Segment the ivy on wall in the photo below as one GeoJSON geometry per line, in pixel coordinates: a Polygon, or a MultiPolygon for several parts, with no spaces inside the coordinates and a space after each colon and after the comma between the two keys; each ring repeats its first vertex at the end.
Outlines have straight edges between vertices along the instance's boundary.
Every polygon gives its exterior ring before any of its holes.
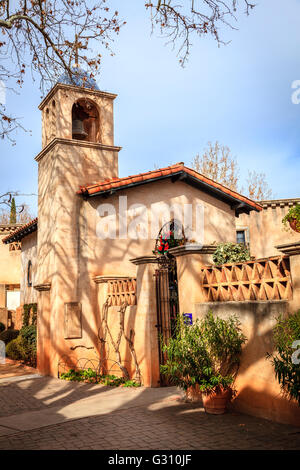
{"type": "Polygon", "coordinates": [[[30,322],[30,315],[31,317],[31,323],[32,325],[36,325],[37,315],[37,303],[32,303],[28,304],[24,304],[23,307],[23,327],[25,326],[29,326],[30,322]],[[32,317],[31,315],[32,312],[32,317]]]}

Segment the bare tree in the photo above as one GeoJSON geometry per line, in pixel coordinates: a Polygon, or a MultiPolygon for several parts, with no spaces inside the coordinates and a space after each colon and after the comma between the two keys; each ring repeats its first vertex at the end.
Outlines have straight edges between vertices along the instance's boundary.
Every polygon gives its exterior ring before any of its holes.
{"type": "MultiPolygon", "coordinates": [[[[38,77],[40,81],[40,88],[43,93],[54,83],[58,76],[63,73],[67,73],[72,83],[76,83],[76,78],[79,72],[78,68],[72,66],[74,62],[82,65],[87,72],[86,80],[93,77],[98,71],[101,60],[98,44],[109,49],[113,34],[117,34],[123,23],[119,20],[117,11],[110,13],[106,0],[99,0],[98,4],[85,0],[21,0],[13,2],[9,0],[0,0],[0,81],[14,89],[14,85],[22,86],[25,73],[29,68],[33,78],[38,77]]],[[[3,103],[0,107],[0,135],[7,136],[20,125],[19,119],[8,114],[3,103]]]]}
{"type": "MultiPolygon", "coordinates": [[[[151,18],[153,27],[158,26],[162,35],[166,37],[174,46],[179,42],[179,47],[178,54],[180,58],[180,62],[183,66],[189,55],[191,47],[191,38],[193,34],[200,37],[204,35],[212,35],[219,45],[225,43],[222,39],[219,32],[219,26],[224,25],[232,29],[236,29],[234,25],[237,21],[236,15],[238,7],[238,0],[187,0],[183,1],[173,0],[157,0],[153,2],[146,2],[145,7],[151,10],[151,18]]],[[[247,15],[256,5],[245,0],[240,0],[247,15]]]]}
{"type": "MultiPolygon", "coordinates": [[[[0,224],[9,224],[11,221],[11,208],[15,197],[26,196],[37,196],[33,193],[29,194],[21,194],[17,191],[12,192],[11,190],[7,192],[0,195],[0,224]]],[[[33,219],[34,217],[29,207],[26,203],[15,205],[16,209],[16,223],[26,223],[33,219]]]]}
{"type": "Polygon", "coordinates": [[[255,170],[253,171],[248,170],[248,177],[247,182],[248,194],[249,198],[259,201],[271,199],[273,195],[272,191],[267,182],[265,173],[257,173],[255,170]]]}
{"type": "MultiPolygon", "coordinates": [[[[72,83],[77,83],[78,67],[72,67],[73,63],[81,65],[81,70],[86,71],[86,82],[97,75],[101,61],[101,50],[108,49],[112,54],[111,45],[114,36],[126,22],[119,18],[118,12],[107,5],[114,4],[114,0],[100,0],[96,3],[86,0],[9,0],[0,0],[0,81],[15,91],[15,85],[22,86],[26,72],[30,71],[33,78],[39,78],[42,93],[55,83],[59,75],[66,72],[72,83]]],[[[219,25],[224,24],[232,28],[238,6],[238,0],[157,0],[153,2],[145,1],[145,8],[151,11],[152,27],[158,26],[174,47],[178,44],[180,61],[183,66],[190,52],[192,32],[197,35],[212,34],[219,44],[221,41],[218,30],[219,25]]],[[[12,131],[21,126],[19,119],[7,111],[0,97],[0,136],[11,138],[12,131]]],[[[254,5],[245,0],[241,0],[247,15],[254,5]]]]}
{"type": "MultiPolygon", "coordinates": [[[[29,206],[27,204],[23,203],[21,206],[17,206],[16,221],[17,224],[25,224],[29,222],[34,219],[34,216],[31,211],[29,206]]],[[[10,218],[10,211],[7,207],[7,209],[0,209],[0,224],[9,224],[11,223],[10,218]]]]}
{"type": "Polygon", "coordinates": [[[215,145],[208,141],[208,147],[204,152],[202,156],[197,155],[191,163],[191,166],[200,173],[214,180],[235,191],[243,193],[250,198],[258,201],[270,199],[272,196],[272,192],[266,180],[266,175],[263,173],[258,173],[255,171],[248,171],[247,186],[246,190],[242,187],[239,186],[240,172],[238,164],[236,159],[232,157],[229,147],[221,145],[216,140],[215,145]]]}
{"type": "Polygon", "coordinates": [[[237,191],[238,185],[239,171],[237,161],[231,155],[229,147],[220,145],[217,140],[214,145],[208,141],[208,148],[204,152],[202,156],[197,155],[192,162],[192,167],[200,173],[212,179],[212,180],[220,182],[231,189],[237,191]]]}

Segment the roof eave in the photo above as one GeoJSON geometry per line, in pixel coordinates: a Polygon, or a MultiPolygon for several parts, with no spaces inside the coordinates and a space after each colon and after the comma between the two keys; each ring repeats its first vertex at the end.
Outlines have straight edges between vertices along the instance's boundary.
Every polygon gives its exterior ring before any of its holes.
{"type": "Polygon", "coordinates": [[[25,237],[30,234],[36,231],[37,231],[37,222],[30,226],[25,228],[17,233],[13,234],[5,239],[3,239],[3,243],[5,244],[9,244],[14,242],[16,241],[20,241],[25,237]]]}
{"type": "Polygon", "coordinates": [[[233,210],[235,210],[235,215],[237,216],[242,213],[246,213],[248,214],[253,210],[258,212],[262,209],[257,204],[255,206],[235,197],[230,195],[206,182],[202,181],[191,175],[184,170],[180,170],[171,174],[161,176],[135,182],[133,182],[105,190],[102,190],[91,193],[87,188],[83,188],[78,192],[83,195],[85,199],[98,196],[103,197],[108,197],[119,191],[154,182],[169,178],[173,179],[175,183],[180,176],[181,181],[184,181],[193,186],[201,189],[205,188],[205,191],[230,205],[233,210]]]}

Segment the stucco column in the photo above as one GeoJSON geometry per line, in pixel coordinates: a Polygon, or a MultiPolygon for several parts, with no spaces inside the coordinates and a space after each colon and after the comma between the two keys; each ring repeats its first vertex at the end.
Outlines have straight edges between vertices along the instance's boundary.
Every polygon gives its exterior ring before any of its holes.
{"type": "Polygon", "coordinates": [[[156,296],[155,277],[155,271],[157,268],[157,260],[155,256],[145,256],[130,260],[137,266],[137,301],[136,324],[136,348],[137,356],[141,370],[144,386],[149,387],[158,387],[160,384],[158,338],[158,332],[156,327],[157,321],[156,296]]]}
{"type": "Polygon", "coordinates": [[[300,309],[300,241],[292,243],[286,244],[276,246],[277,249],[286,255],[289,255],[290,261],[290,269],[293,293],[292,298],[289,302],[289,309],[291,313],[293,313],[300,309]]]}
{"type": "Polygon", "coordinates": [[[195,318],[195,304],[204,301],[200,287],[201,280],[200,275],[200,270],[202,266],[212,264],[212,259],[211,255],[215,252],[216,247],[212,245],[206,245],[202,246],[192,244],[194,245],[186,245],[170,249],[169,253],[173,255],[176,259],[179,302],[179,313],[192,313],[195,318]]]}
{"type": "Polygon", "coordinates": [[[5,308],[6,306],[6,291],[5,284],[0,284],[0,308],[5,308]]]}
{"type": "Polygon", "coordinates": [[[41,284],[33,286],[38,291],[37,308],[37,370],[43,375],[56,375],[56,370],[51,370],[51,366],[53,357],[53,349],[50,340],[50,294],[51,284],[49,283],[41,284]]]}

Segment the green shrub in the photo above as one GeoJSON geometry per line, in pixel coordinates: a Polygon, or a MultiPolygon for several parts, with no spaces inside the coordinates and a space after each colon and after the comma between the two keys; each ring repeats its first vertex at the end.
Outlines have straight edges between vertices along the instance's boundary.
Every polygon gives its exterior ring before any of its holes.
{"type": "Polygon", "coordinates": [[[298,202],[296,205],[291,207],[288,212],[282,220],[282,222],[286,229],[288,229],[288,223],[291,221],[296,220],[296,227],[299,232],[300,230],[300,205],[298,202]]]}
{"type": "Polygon", "coordinates": [[[21,340],[20,341],[20,350],[22,355],[22,359],[27,363],[33,366],[37,365],[36,364],[36,340],[37,334],[35,325],[28,325],[30,326],[25,326],[21,328],[20,333],[21,340]]]}
{"type": "Polygon", "coordinates": [[[14,339],[16,339],[19,334],[19,330],[8,329],[0,333],[0,340],[4,341],[4,342],[6,345],[14,339]]]}
{"type": "Polygon", "coordinates": [[[126,380],[122,377],[118,377],[114,375],[106,374],[108,375],[97,376],[97,373],[93,369],[89,368],[90,369],[78,369],[80,370],[71,369],[67,372],[61,374],[60,378],[64,380],[71,381],[81,382],[96,383],[100,383],[107,386],[112,386],[119,387],[117,386],[130,387],[138,387],[142,385],[134,380],[126,380]]]}
{"type": "Polygon", "coordinates": [[[1,321],[0,323],[0,333],[4,331],[5,330],[5,326],[1,321]]]}
{"type": "Polygon", "coordinates": [[[250,254],[248,248],[244,244],[226,243],[219,243],[213,255],[213,262],[217,265],[221,265],[227,263],[241,262],[250,260],[250,254]]]}
{"type": "Polygon", "coordinates": [[[294,314],[291,314],[287,316],[280,316],[277,318],[277,322],[273,330],[274,350],[273,354],[267,354],[267,356],[272,362],[275,371],[275,375],[283,391],[289,398],[297,401],[300,407],[300,364],[296,364],[293,360],[296,350],[292,346],[295,341],[300,340],[300,310],[294,314]]]}
{"type": "Polygon", "coordinates": [[[238,367],[243,344],[246,340],[240,329],[240,323],[236,317],[232,316],[225,320],[214,316],[211,311],[201,320],[197,319],[193,325],[186,324],[182,316],[179,317],[177,322],[176,331],[173,337],[169,339],[168,344],[162,344],[162,348],[167,357],[166,363],[160,366],[161,373],[167,376],[172,383],[179,386],[184,389],[198,384],[201,391],[211,391],[220,388],[226,389],[230,387],[234,380],[238,367]]]}
{"type": "Polygon", "coordinates": [[[20,341],[21,339],[19,335],[18,338],[14,339],[7,344],[6,347],[6,354],[10,359],[17,360],[21,360],[22,358],[22,354],[20,350],[20,341]]]}
{"type": "MultiPolygon", "coordinates": [[[[6,353],[9,358],[16,360],[21,360],[28,364],[32,366],[36,366],[36,327],[32,324],[21,329],[18,336],[14,339],[9,342],[6,347],[6,353]]],[[[10,329],[6,331],[11,331],[10,329]]]]}
{"type": "Polygon", "coordinates": [[[29,304],[24,304],[23,307],[23,322],[22,320],[23,327],[29,325],[30,318],[30,314],[32,311],[32,316],[31,323],[32,325],[36,325],[37,309],[37,303],[33,303],[29,304]]]}
{"type": "Polygon", "coordinates": [[[35,325],[30,325],[28,326],[23,326],[20,331],[20,336],[21,334],[22,338],[28,342],[28,344],[36,346],[37,331],[35,325]]]}

